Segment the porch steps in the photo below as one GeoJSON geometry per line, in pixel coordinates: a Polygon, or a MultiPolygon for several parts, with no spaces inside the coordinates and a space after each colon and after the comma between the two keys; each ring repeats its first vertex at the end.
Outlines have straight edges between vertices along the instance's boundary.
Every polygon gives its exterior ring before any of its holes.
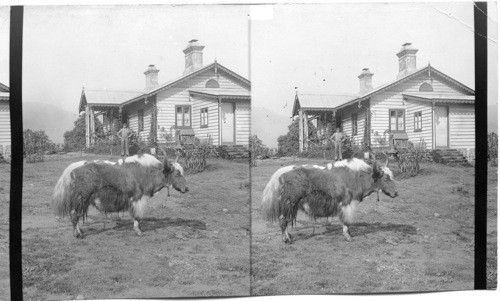
{"type": "Polygon", "coordinates": [[[224,151],[230,159],[238,159],[249,158],[250,155],[247,147],[243,145],[222,145],[221,144],[220,149],[224,151]]]}
{"type": "Polygon", "coordinates": [[[433,151],[436,153],[436,157],[442,161],[439,163],[466,163],[468,162],[465,156],[459,150],[455,149],[437,149],[433,151]]]}

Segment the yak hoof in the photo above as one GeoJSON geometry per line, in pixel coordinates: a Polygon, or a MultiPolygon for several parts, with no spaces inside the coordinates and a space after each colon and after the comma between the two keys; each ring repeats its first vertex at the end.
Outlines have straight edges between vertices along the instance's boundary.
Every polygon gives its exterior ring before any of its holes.
{"type": "Polygon", "coordinates": [[[138,228],[134,228],[134,230],[138,236],[143,236],[143,232],[138,228]]]}
{"type": "Polygon", "coordinates": [[[283,242],[286,244],[292,244],[293,240],[292,241],[292,236],[288,234],[288,235],[283,236],[283,242]]]}
{"type": "Polygon", "coordinates": [[[353,240],[351,236],[348,234],[344,234],[344,239],[349,242],[351,242],[353,240]]]}
{"type": "Polygon", "coordinates": [[[79,232],[76,232],[75,237],[81,239],[85,238],[84,237],[83,231],[79,232]]]}

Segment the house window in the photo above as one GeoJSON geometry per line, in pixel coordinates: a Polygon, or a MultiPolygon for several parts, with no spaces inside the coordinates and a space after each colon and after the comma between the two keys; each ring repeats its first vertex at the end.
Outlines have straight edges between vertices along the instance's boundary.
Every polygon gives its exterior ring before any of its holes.
{"type": "Polygon", "coordinates": [[[405,130],[405,123],[404,110],[400,109],[396,110],[392,109],[390,110],[389,111],[389,119],[390,125],[389,123],[389,128],[391,132],[404,132],[405,130]]]}
{"type": "Polygon", "coordinates": [[[351,115],[352,121],[352,136],[356,136],[358,133],[358,118],[357,113],[351,115]]]}
{"type": "Polygon", "coordinates": [[[414,130],[415,132],[419,132],[422,131],[422,112],[420,111],[421,112],[416,112],[414,115],[414,130]]]}
{"type": "Polygon", "coordinates": [[[191,106],[176,106],[176,127],[191,127],[191,106]]]}
{"type": "Polygon", "coordinates": [[[433,88],[431,84],[427,83],[423,83],[419,88],[419,91],[422,92],[433,92],[433,88]]]}
{"type": "Polygon", "coordinates": [[[144,130],[144,109],[143,111],[142,109],[138,111],[138,131],[140,132],[144,130]]]}
{"type": "Polygon", "coordinates": [[[202,108],[200,111],[200,127],[203,128],[207,128],[208,126],[208,108],[202,108]]]}
{"type": "Polygon", "coordinates": [[[220,87],[218,82],[216,80],[212,79],[211,79],[206,82],[206,88],[218,88],[220,87]]]}

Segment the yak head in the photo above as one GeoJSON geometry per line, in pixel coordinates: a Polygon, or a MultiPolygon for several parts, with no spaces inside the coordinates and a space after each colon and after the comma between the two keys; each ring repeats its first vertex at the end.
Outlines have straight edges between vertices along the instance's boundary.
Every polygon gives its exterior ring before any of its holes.
{"type": "Polygon", "coordinates": [[[398,197],[398,192],[396,191],[396,187],[392,171],[387,167],[388,160],[386,160],[385,163],[378,163],[376,160],[373,164],[372,169],[373,167],[373,172],[372,176],[374,180],[377,191],[382,190],[383,193],[392,198],[398,197]]]}
{"type": "Polygon", "coordinates": [[[177,162],[178,157],[172,162],[168,161],[165,157],[163,172],[165,179],[165,185],[167,186],[172,185],[173,188],[182,193],[189,191],[186,180],[184,176],[184,171],[182,166],[177,162]]]}

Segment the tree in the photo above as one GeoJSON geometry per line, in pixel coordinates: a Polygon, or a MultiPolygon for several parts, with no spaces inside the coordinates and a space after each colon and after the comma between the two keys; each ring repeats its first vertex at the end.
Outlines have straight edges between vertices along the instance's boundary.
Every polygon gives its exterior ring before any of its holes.
{"type": "MultiPolygon", "coordinates": [[[[86,147],[86,135],[85,120],[86,114],[84,113],[78,117],[78,118],[74,123],[74,127],[72,130],[64,132],[64,149],[68,151],[80,150],[86,147]]],[[[100,138],[104,137],[104,132],[103,127],[99,119],[95,117],[94,119],[96,132],[95,135],[100,138]]]]}
{"type": "Polygon", "coordinates": [[[46,151],[55,150],[55,144],[51,141],[43,130],[35,131],[29,129],[23,130],[23,153],[26,158],[28,163],[43,161],[43,156],[46,151]]]}
{"type": "MultiPolygon", "coordinates": [[[[287,134],[278,137],[278,152],[279,156],[294,155],[298,154],[299,150],[299,119],[297,118],[289,125],[287,134]]],[[[308,125],[308,137],[311,138],[316,137],[316,133],[317,131],[313,124],[309,120],[308,125]]]]}

